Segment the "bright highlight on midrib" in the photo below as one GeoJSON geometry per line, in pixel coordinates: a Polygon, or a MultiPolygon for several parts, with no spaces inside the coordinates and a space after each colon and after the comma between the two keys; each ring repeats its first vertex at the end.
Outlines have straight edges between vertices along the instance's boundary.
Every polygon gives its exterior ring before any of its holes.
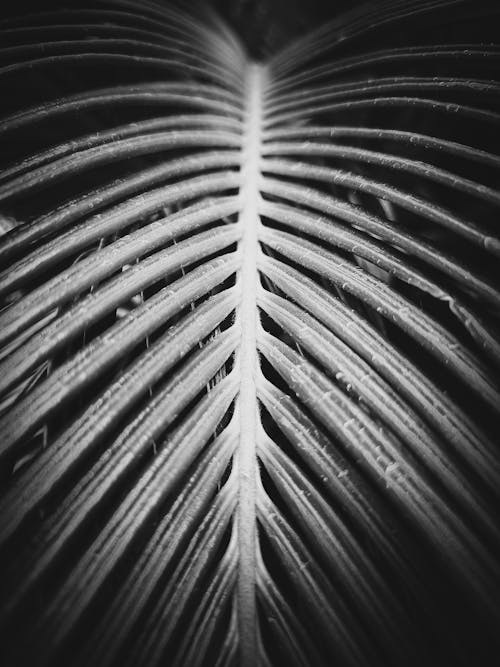
{"type": "Polygon", "coordinates": [[[239,548],[238,601],[238,621],[241,644],[240,664],[245,665],[255,664],[255,654],[257,639],[255,580],[256,574],[256,480],[257,471],[256,444],[259,426],[259,413],[256,394],[256,379],[260,371],[257,350],[258,312],[257,307],[259,232],[260,225],[259,208],[260,197],[259,187],[262,120],[262,105],[265,71],[262,66],[251,64],[247,71],[247,92],[246,125],[242,153],[241,190],[242,206],[239,221],[242,226],[242,237],[239,243],[241,266],[238,275],[238,283],[240,287],[240,304],[236,314],[236,324],[240,329],[240,341],[235,363],[241,379],[236,408],[240,426],[239,445],[236,460],[239,483],[239,497],[237,523],[239,548]]]}

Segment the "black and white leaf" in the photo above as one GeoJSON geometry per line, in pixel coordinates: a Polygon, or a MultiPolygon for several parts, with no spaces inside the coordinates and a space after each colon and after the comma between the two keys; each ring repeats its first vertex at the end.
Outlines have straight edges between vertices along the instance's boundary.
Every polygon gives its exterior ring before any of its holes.
{"type": "Polygon", "coordinates": [[[351,12],[292,42],[265,62],[253,62],[225,23],[209,9],[132,0],[99,0],[11,15],[1,21],[0,87],[2,91],[0,201],[0,615],[2,665],[244,665],[435,665],[496,665],[500,614],[499,291],[500,47],[489,37],[500,10],[496,3],[474,0],[386,0],[351,12]]]}

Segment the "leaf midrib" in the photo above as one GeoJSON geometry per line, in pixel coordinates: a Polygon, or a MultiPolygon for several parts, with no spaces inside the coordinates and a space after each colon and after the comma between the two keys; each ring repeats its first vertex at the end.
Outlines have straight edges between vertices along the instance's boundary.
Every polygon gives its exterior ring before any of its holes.
{"type": "Polygon", "coordinates": [[[259,190],[262,121],[262,104],[265,70],[260,65],[250,64],[247,71],[246,123],[242,149],[241,192],[242,207],[240,217],[242,236],[238,246],[241,264],[237,279],[240,290],[240,302],[236,312],[236,324],[240,333],[240,341],[235,361],[235,371],[239,373],[240,382],[238,398],[236,404],[236,415],[239,421],[239,444],[235,461],[238,477],[238,500],[236,521],[238,538],[239,564],[237,590],[239,632],[241,643],[241,662],[243,666],[253,664],[258,637],[256,605],[256,568],[257,564],[256,513],[257,468],[256,445],[260,425],[256,386],[257,375],[260,371],[257,349],[258,322],[257,297],[258,279],[257,262],[259,247],[259,201],[261,196],[259,190]]]}

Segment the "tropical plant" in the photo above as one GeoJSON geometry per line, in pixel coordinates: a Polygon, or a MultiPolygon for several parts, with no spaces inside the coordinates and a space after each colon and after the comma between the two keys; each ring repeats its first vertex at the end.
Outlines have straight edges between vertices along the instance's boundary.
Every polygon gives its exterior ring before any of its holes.
{"type": "Polygon", "coordinates": [[[0,505],[2,665],[35,665],[494,665],[499,646],[499,357],[498,223],[500,48],[492,44],[500,5],[476,0],[390,0],[356,10],[296,40],[265,63],[249,61],[238,40],[216,15],[200,7],[190,12],[140,0],[90,1],[7,17],[2,22],[0,85],[2,90],[0,289],[1,492],[0,505]]]}

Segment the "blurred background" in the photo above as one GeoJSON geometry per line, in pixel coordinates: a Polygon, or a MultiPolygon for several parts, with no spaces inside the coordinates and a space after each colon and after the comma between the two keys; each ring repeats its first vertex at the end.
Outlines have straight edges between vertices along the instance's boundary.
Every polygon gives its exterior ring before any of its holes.
{"type": "MultiPolygon", "coordinates": [[[[245,43],[248,50],[254,58],[264,58],[275,52],[296,36],[348,10],[354,10],[366,4],[375,5],[381,0],[373,0],[368,3],[364,0],[178,0],[163,0],[164,5],[176,5],[192,11],[195,6],[212,6],[234,29],[245,43]]],[[[103,5],[105,1],[98,0],[14,0],[3,1],[0,8],[0,20],[25,13],[48,11],[55,9],[70,9],[103,5]]],[[[120,5],[120,0],[116,0],[116,5],[120,5]]]]}
{"type": "MultiPolygon", "coordinates": [[[[295,37],[304,33],[344,12],[351,10],[355,10],[368,3],[364,0],[227,0],[209,0],[210,4],[214,6],[222,17],[233,27],[243,40],[252,56],[256,58],[265,58],[283,46],[295,37]]],[[[372,6],[378,3],[371,1],[372,6]]]]}

